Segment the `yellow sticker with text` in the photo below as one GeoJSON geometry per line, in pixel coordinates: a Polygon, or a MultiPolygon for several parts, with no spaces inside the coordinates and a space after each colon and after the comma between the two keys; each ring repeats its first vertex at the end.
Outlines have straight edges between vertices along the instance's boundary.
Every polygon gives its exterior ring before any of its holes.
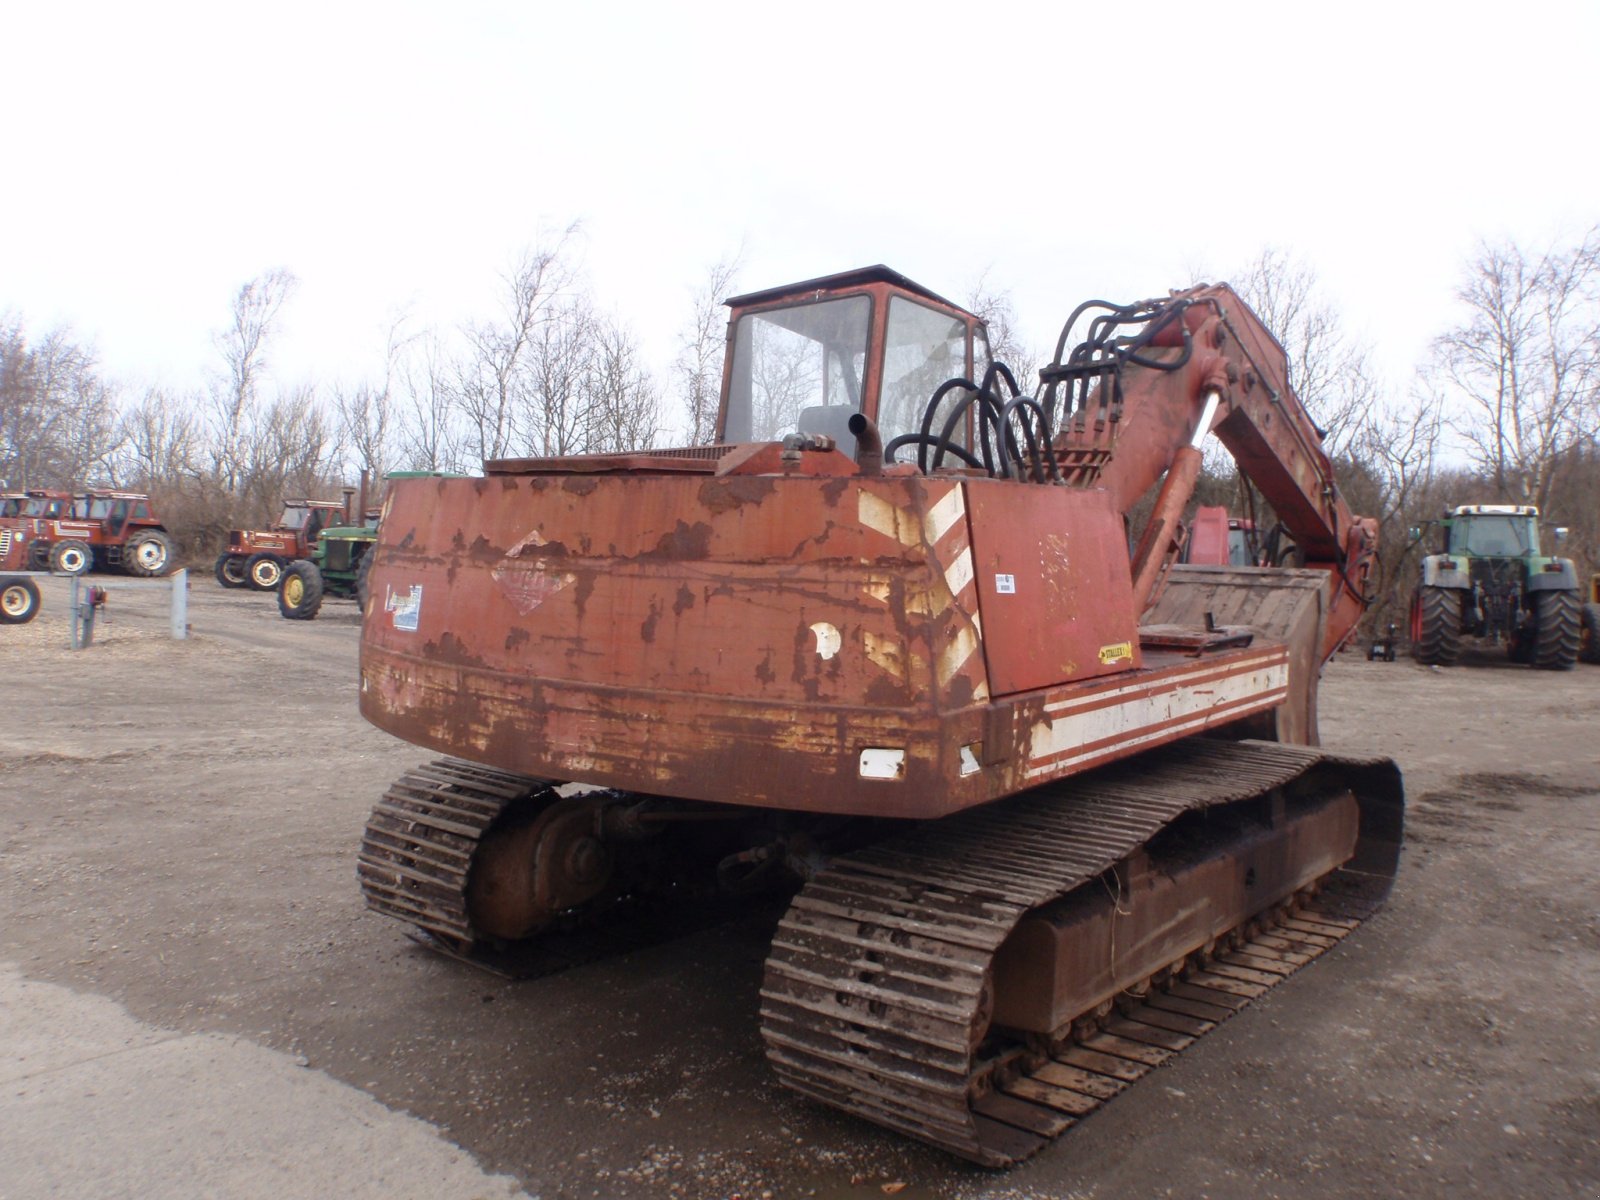
{"type": "Polygon", "coordinates": [[[1133,650],[1131,642],[1122,642],[1101,647],[1099,651],[1099,659],[1104,666],[1121,661],[1131,661],[1133,657],[1133,650]]]}

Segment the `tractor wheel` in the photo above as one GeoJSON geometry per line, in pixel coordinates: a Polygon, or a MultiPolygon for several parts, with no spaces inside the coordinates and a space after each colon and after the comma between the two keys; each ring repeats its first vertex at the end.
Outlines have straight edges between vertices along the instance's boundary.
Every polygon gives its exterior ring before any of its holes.
{"type": "Polygon", "coordinates": [[[283,577],[284,563],[272,554],[262,553],[250,557],[245,563],[244,568],[245,578],[249,585],[257,590],[268,591],[276,589],[283,577]]]}
{"type": "Polygon", "coordinates": [[[168,535],[159,530],[147,530],[136,535],[128,541],[123,552],[122,561],[127,570],[134,575],[152,577],[163,575],[171,566],[173,558],[173,545],[168,535]]]}
{"type": "Polygon", "coordinates": [[[70,575],[81,575],[87,573],[93,565],[94,559],[93,552],[86,543],[75,539],[67,539],[54,544],[50,551],[50,569],[56,573],[70,575]]]}
{"type": "Polygon", "coordinates": [[[1582,607],[1582,627],[1580,635],[1579,656],[1581,660],[1587,663],[1600,665],[1600,603],[1589,603],[1582,607]]]}
{"type": "Polygon", "coordinates": [[[1461,592],[1454,589],[1423,586],[1417,590],[1412,603],[1411,631],[1412,651],[1415,660],[1426,665],[1453,665],[1458,661],[1461,647],[1461,592]]]}
{"type": "Polygon", "coordinates": [[[324,583],[321,572],[314,562],[306,560],[298,560],[291,563],[284,570],[278,593],[278,606],[283,617],[292,620],[310,620],[316,617],[320,609],[324,593],[324,583]]]}
{"type": "Polygon", "coordinates": [[[40,606],[40,594],[37,587],[31,579],[15,577],[0,580],[0,624],[23,624],[32,620],[38,613],[40,606]]]}
{"type": "Polygon", "coordinates": [[[240,555],[224,553],[216,560],[215,573],[218,582],[223,588],[232,589],[245,587],[247,582],[244,569],[245,559],[240,555]]]}
{"type": "Polygon", "coordinates": [[[1551,591],[1536,594],[1535,607],[1536,630],[1531,661],[1536,668],[1555,670],[1571,670],[1577,662],[1580,643],[1580,605],[1576,591],[1551,591]]]}

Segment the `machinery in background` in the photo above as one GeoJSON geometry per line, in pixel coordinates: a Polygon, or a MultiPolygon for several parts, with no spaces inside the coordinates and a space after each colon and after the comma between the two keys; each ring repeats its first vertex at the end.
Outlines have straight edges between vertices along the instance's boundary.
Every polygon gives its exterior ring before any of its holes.
{"type": "Polygon", "coordinates": [[[1414,659],[1426,665],[1453,665],[1460,660],[1464,639],[1473,638],[1503,646],[1512,660],[1545,669],[1570,670],[1578,660],[1584,617],[1574,565],[1570,559],[1544,555],[1539,545],[1538,510],[1534,506],[1475,504],[1455,506],[1439,524],[1443,532],[1443,551],[1425,557],[1411,607],[1411,640],[1414,659]]]}

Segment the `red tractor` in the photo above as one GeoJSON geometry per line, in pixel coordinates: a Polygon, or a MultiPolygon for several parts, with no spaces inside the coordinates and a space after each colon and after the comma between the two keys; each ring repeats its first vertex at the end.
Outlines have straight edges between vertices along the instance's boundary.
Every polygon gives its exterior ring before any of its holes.
{"type": "Polygon", "coordinates": [[[19,511],[7,524],[27,540],[30,567],[77,576],[97,567],[124,570],[131,574],[149,577],[163,575],[174,566],[174,545],[165,527],[153,511],[147,494],[94,488],[75,495],[63,492],[31,491],[19,502],[8,497],[5,512],[14,505],[19,511]]]}
{"type": "Polygon", "coordinates": [[[344,502],[304,500],[288,500],[278,521],[270,530],[230,530],[228,546],[218,558],[215,567],[216,580],[225,588],[249,587],[269,591],[277,588],[289,562],[310,558],[323,530],[329,527],[349,524],[349,499],[344,502]]]}
{"type": "Polygon", "coordinates": [[[0,624],[22,624],[32,620],[38,613],[40,606],[40,594],[36,585],[29,577],[5,574],[9,570],[18,571],[27,569],[27,544],[7,521],[0,520],[0,624]]]}

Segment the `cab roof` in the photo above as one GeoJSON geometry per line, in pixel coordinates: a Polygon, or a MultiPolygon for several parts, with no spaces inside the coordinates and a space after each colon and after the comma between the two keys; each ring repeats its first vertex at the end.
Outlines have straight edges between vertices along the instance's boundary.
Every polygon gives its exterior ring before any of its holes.
{"type": "Polygon", "coordinates": [[[735,296],[724,301],[727,307],[745,307],[763,304],[776,300],[813,293],[835,291],[878,283],[891,285],[976,318],[975,314],[882,264],[877,264],[822,277],[735,296]]]}
{"type": "Polygon", "coordinates": [[[1516,505],[1473,504],[1475,505],[1458,505],[1451,512],[1452,516],[1475,515],[1539,516],[1537,506],[1516,505]]]}

